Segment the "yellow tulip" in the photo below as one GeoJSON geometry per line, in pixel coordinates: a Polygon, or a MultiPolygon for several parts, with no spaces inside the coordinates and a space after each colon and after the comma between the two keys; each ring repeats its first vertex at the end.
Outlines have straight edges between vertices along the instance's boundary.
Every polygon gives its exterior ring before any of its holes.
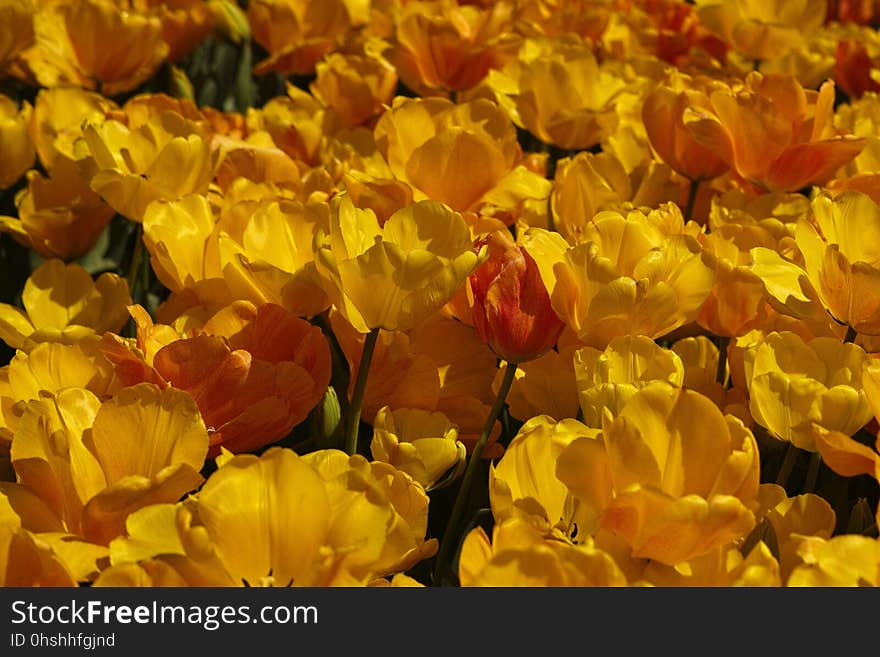
{"type": "Polygon", "coordinates": [[[19,110],[15,101],[0,93],[0,152],[4,153],[0,161],[0,191],[15,184],[34,163],[35,159],[35,148],[28,134],[28,126],[32,113],[32,107],[26,101],[19,110]]]}
{"type": "MultiPolygon", "coordinates": [[[[288,449],[273,448],[258,456],[247,454],[218,460],[219,467],[195,497],[176,505],[153,505],[128,516],[126,536],[114,540],[109,551],[112,565],[140,564],[145,571],[161,574],[163,578],[183,579],[189,586],[365,586],[376,579],[404,569],[407,563],[429,555],[437,541],[423,541],[427,520],[427,495],[407,476],[384,464],[368,464],[364,458],[327,450],[300,457],[288,449]],[[280,499],[288,500],[282,505],[271,502],[280,499]],[[398,505],[410,512],[398,511],[398,505]]],[[[154,579],[135,576],[140,582],[154,579]]]]}
{"type": "Polygon", "coordinates": [[[516,586],[539,587],[606,587],[627,585],[626,577],[609,554],[591,545],[576,545],[547,536],[520,518],[494,525],[492,542],[481,528],[476,528],[467,535],[462,547],[459,563],[459,578],[462,586],[512,587],[516,586]]]}
{"type": "Polygon", "coordinates": [[[329,307],[329,301],[322,287],[315,260],[314,242],[317,231],[326,225],[329,208],[325,202],[304,204],[298,201],[268,199],[254,202],[248,201],[231,206],[229,213],[246,212],[244,220],[234,230],[227,221],[218,222],[220,264],[222,275],[234,297],[249,300],[258,304],[270,302],[279,304],[295,314],[302,316],[314,316],[329,307]]]}
{"type": "Polygon", "coordinates": [[[70,345],[54,342],[37,343],[29,352],[18,351],[8,365],[8,391],[0,395],[7,395],[17,403],[40,399],[42,391],[57,394],[64,388],[71,387],[87,389],[101,399],[105,399],[116,393],[121,386],[110,362],[101,354],[96,337],[70,345]]]}
{"type": "Polygon", "coordinates": [[[69,83],[90,89],[98,88],[103,95],[112,96],[133,89],[151,77],[166,58],[169,47],[162,41],[162,25],[159,18],[145,15],[137,11],[121,11],[118,3],[111,0],[84,0],[75,4],[53,0],[42,5],[34,18],[34,28],[37,44],[37,53],[31,64],[41,85],[47,88],[69,83]]]}
{"type": "Polygon", "coordinates": [[[768,3],[757,0],[698,0],[697,14],[702,24],[733,47],[737,52],[749,59],[775,59],[803,43],[805,38],[820,28],[825,20],[826,0],[774,0],[768,3]]]}
{"type": "Polygon", "coordinates": [[[391,409],[386,405],[377,414],[373,424],[373,436],[371,444],[371,452],[375,460],[387,463],[410,476],[427,490],[438,487],[454,479],[464,465],[466,459],[465,446],[457,440],[457,428],[441,413],[415,409],[391,409]]]}
{"type": "Polygon", "coordinates": [[[745,374],[750,396],[750,411],[755,420],[780,440],[790,442],[801,449],[817,451],[811,424],[815,423],[824,428],[852,435],[870,420],[872,414],[861,386],[862,370],[867,356],[861,347],[831,338],[816,338],[807,342],[791,331],[770,334],[746,351],[745,358],[745,374]]]}
{"type": "Polygon", "coordinates": [[[22,295],[24,311],[7,304],[0,304],[0,338],[14,348],[26,348],[36,342],[49,341],[70,342],[107,331],[118,331],[128,320],[127,307],[131,302],[126,281],[115,274],[103,273],[95,281],[80,265],[73,263],[66,265],[61,260],[49,260],[34,271],[27,280],[22,295]]]}
{"type": "Polygon", "coordinates": [[[350,199],[344,195],[333,200],[330,217],[330,234],[322,243],[316,258],[318,269],[325,283],[325,291],[342,315],[359,331],[365,333],[373,329],[411,330],[447,302],[479,263],[480,255],[474,250],[469,229],[459,214],[434,201],[422,201],[396,212],[381,228],[373,211],[356,209],[350,199]]]}
{"type": "Polygon", "coordinates": [[[3,0],[0,4],[0,22],[5,28],[0,36],[0,75],[4,75],[6,67],[10,64],[32,44],[34,40],[33,22],[34,8],[32,0],[3,0]]]}
{"type": "Polygon", "coordinates": [[[206,134],[198,125],[171,111],[162,111],[142,125],[132,129],[117,120],[109,120],[99,125],[89,124],[84,128],[82,141],[78,143],[80,153],[94,172],[90,185],[115,210],[133,221],[141,222],[150,202],[157,200],[177,200],[188,194],[206,192],[219,164],[220,152],[212,149],[206,134]]]}
{"type": "MultiPolygon", "coordinates": [[[[511,416],[523,420],[544,414],[559,420],[575,417],[578,410],[578,401],[574,367],[575,345],[558,347],[533,360],[519,363],[506,399],[511,416]]],[[[497,393],[502,381],[505,365],[503,362],[496,373],[493,383],[493,390],[497,393]]]]}
{"type": "Polygon", "coordinates": [[[77,583],[61,559],[57,556],[49,545],[37,535],[14,525],[0,522],[0,587],[75,587],[77,583]]]}
{"type": "Polygon", "coordinates": [[[216,296],[222,294],[222,276],[216,223],[209,203],[204,195],[192,194],[175,201],[160,200],[149,205],[142,219],[144,245],[150,253],[150,263],[159,280],[173,293],[180,293],[189,288],[201,298],[200,288],[213,287],[221,290],[208,290],[205,294],[216,296]]]}
{"type": "Polygon", "coordinates": [[[338,118],[311,95],[288,83],[287,95],[270,99],[261,109],[249,109],[247,116],[247,126],[250,131],[264,130],[269,133],[276,145],[291,157],[312,166],[320,164],[320,149],[329,134],[334,134],[339,127],[333,124],[338,122],[338,118]]]}
{"type": "Polygon", "coordinates": [[[804,541],[798,552],[804,564],[795,568],[788,581],[788,586],[833,587],[880,586],[880,543],[877,539],[856,535],[840,535],[829,539],[813,538],[804,541]]]}
{"type": "Polygon", "coordinates": [[[636,392],[653,381],[665,381],[677,387],[682,387],[684,372],[681,360],[675,352],[660,347],[652,340],[643,336],[622,336],[612,340],[604,351],[588,347],[580,348],[574,355],[575,376],[581,410],[586,426],[600,428],[607,411],[614,418],[636,392]]]}
{"type": "Polygon", "coordinates": [[[761,541],[744,556],[735,545],[715,548],[700,557],[671,566],[651,561],[645,569],[642,575],[644,581],[655,586],[671,587],[778,587],[782,585],[779,564],[768,546],[761,541]]]}
{"type": "Polygon", "coordinates": [[[518,57],[498,72],[490,72],[485,83],[495,94],[501,105],[507,108],[514,123],[530,132],[544,142],[565,149],[585,149],[595,145],[613,130],[617,122],[615,107],[616,98],[625,87],[625,81],[608,67],[599,64],[591,49],[578,40],[569,38],[552,40],[527,40],[520,49],[518,57]]]}
{"type": "MultiPolygon", "coordinates": [[[[748,411],[748,395],[745,387],[740,385],[741,377],[733,377],[734,386],[730,387],[718,381],[719,349],[705,334],[678,340],[671,346],[671,350],[680,357],[684,370],[684,379],[681,387],[696,391],[712,400],[724,413],[738,417],[749,428],[753,428],[754,422],[748,411]]],[[[738,364],[731,362],[731,353],[740,353],[743,349],[736,350],[728,347],[727,372],[736,371],[738,364]]]]}
{"type": "Polygon", "coordinates": [[[208,435],[195,403],[188,394],[174,389],[162,390],[152,384],[140,384],[120,391],[104,403],[87,390],[67,387],[55,395],[28,402],[13,440],[11,458],[22,485],[38,494],[63,522],[67,532],[100,544],[106,544],[123,531],[125,518],[129,513],[149,504],[175,501],[201,483],[200,471],[208,449],[208,435]]]}
{"type": "Polygon", "coordinates": [[[428,198],[442,202],[458,212],[473,210],[512,221],[519,214],[519,206],[527,200],[546,202],[551,186],[548,180],[524,167],[515,128],[503,110],[489,100],[479,99],[459,104],[440,98],[412,99],[398,97],[378,121],[374,130],[375,140],[395,178],[408,183],[413,189],[415,201],[428,198]]]}
{"type": "Polygon", "coordinates": [[[813,201],[812,221],[803,218],[797,225],[796,240],[804,258],[805,270],[822,303],[835,320],[857,331],[872,335],[880,335],[880,207],[869,196],[856,192],[846,192],[833,199],[823,195],[813,201]]]}
{"type": "Polygon", "coordinates": [[[802,563],[802,558],[798,553],[803,542],[811,538],[830,539],[835,529],[836,515],[830,504],[822,497],[809,493],[792,497],[788,497],[784,488],[775,484],[762,484],[759,490],[758,499],[759,509],[755,512],[759,522],[754,532],[763,532],[769,542],[774,544],[778,559],[781,578],[783,582],[787,581],[793,570],[802,563]]]}
{"type": "Polygon", "coordinates": [[[710,400],[694,392],[658,382],[637,391],[614,421],[606,421],[603,431],[615,496],[601,515],[600,526],[618,534],[632,547],[633,555],[671,565],[692,559],[744,536],[752,529],[755,519],[749,507],[754,503],[758,491],[759,473],[758,449],[753,435],[737,418],[723,415],[710,400]]]}
{"type": "Polygon", "coordinates": [[[500,461],[490,469],[489,488],[492,511],[497,522],[516,517],[524,518],[547,533],[553,532],[562,537],[568,537],[572,529],[573,502],[566,485],[555,476],[559,456],[568,445],[582,437],[594,436],[597,432],[577,421],[568,419],[557,422],[548,416],[543,415],[532,418],[524,424],[506,450],[500,461]]]}
{"type": "Polygon", "coordinates": [[[319,62],[316,68],[317,77],[310,87],[314,96],[335,110],[346,127],[362,125],[383,112],[384,106],[390,104],[397,86],[397,74],[393,67],[381,57],[365,55],[349,55],[334,53],[319,62]]]}
{"type": "Polygon", "coordinates": [[[620,208],[624,202],[632,198],[632,185],[626,170],[618,159],[607,153],[580,152],[572,158],[563,158],[557,162],[553,192],[551,198],[553,217],[556,229],[571,243],[582,243],[585,229],[595,215],[600,211],[620,208]]]}
{"type": "Polygon", "coordinates": [[[70,260],[81,256],[91,249],[113,217],[114,212],[90,187],[79,171],[75,162],[66,158],[58,157],[47,179],[35,170],[27,172],[28,186],[16,196],[18,218],[0,216],[0,232],[8,232],[18,241],[32,249],[46,259],[58,258],[70,260]]]}
{"type": "Polygon", "coordinates": [[[54,168],[56,159],[62,157],[71,160],[76,160],[74,145],[77,139],[81,138],[83,126],[89,124],[99,124],[105,120],[108,114],[118,108],[114,102],[97,93],[71,86],[60,86],[40,90],[36,97],[29,130],[39,158],[44,167],[51,172],[54,168]]]}
{"type": "Polygon", "coordinates": [[[551,297],[554,309],[583,343],[603,350],[613,338],[620,335],[642,335],[652,338],[661,337],[694,319],[712,287],[714,276],[696,239],[685,232],[685,225],[677,207],[670,205],[645,215],[636,209],[625,215],[609,211],[598,213],[583,235],[584,242],[571,248],[554,268],[556,284],[551,297]]]}

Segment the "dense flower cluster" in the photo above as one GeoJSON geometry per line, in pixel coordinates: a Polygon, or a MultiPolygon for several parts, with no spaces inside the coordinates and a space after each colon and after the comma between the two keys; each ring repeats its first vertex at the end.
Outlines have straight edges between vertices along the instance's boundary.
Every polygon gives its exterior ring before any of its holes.
{"type": "Polygon", "coordinates": [[[0,369],[0,584],[7,586],[823,586],[880,585],[880,31],[880,7],[873,1],[629,0],[0,0],[0,270],[0,339],[6,345],[0,369]]]}

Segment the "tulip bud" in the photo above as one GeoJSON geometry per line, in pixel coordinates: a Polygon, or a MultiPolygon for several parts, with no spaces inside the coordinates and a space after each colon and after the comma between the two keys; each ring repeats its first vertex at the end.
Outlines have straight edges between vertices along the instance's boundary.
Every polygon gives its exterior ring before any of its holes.
{"type": "Polygon", "coordinates": [[[251,38],[250,29],[247,18],[243,10],[238,7],[236,3],[229,0],[209,0],[208,4],[214,16],[215,23],[219,31],[233,42],[237,44],[244,40],[247,40],[251,38]]]}
{"type": "Polygon", "coordinates": [[[491,234],[481,243],[488,246],[488,258],[469,278],[474,297],[473,320],[477,335],[492,348],[497,355],[508,362],[519,363],[535,359],[551,349],[565,326],[552,308],[549,295],[534,259],[523,247],[516,245],[506,231],[501,230],[491,234]]]}
{"type": "Polygon", "coordinates": [[[339,449],[341,445],[342,427],[341,420],[342,414],[338,397],[334,387],[329,385],[321,401],[313,410],[310,419],[310,433],[318,449],[339,449]]]}

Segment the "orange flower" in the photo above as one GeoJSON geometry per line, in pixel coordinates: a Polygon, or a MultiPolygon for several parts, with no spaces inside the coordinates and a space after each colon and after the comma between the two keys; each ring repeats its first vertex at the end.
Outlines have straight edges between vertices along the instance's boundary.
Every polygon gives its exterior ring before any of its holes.
{"type": "Polygon", "coordinates": [[[490,257],[469,278],[474,297],[473,316],[475,331],[504,360],[517,363],[532,360],[544,354],[554,346],[564,326],[550,304],[550,297],[534,258],[522,247],[515,244],[505,230],[493,232],[485,239],[490,257]]]}
{"type": "Polygon", "coordinates": [[[455,2],[410,2],[405,5],[397,22],[396,43],[389,57],[395,65],[404,84],[423,95],[444,94],[448,91],[459,91],[469,89],[481,81],[491,68],[499,68],[504,58],[509,57],[519,40],[512,32],[511,12],[513,3],[497,3],[486,8],[455,2]]]}
{"type": "Polygon", "coordinates": [[[675,76],[669,82],[657,86],[645,99],[642,114],[647,134],[653,148],[662,160],[680,174],[693,181],[704,180],[714,178],[726,172],[729,166],[717,153],[697,142],[685,125],[684,114],[689,106],[704,108],[710,106],[708,95],[713,85],[711,81],[675,76]]]}
{"type": "Polygon", "coordinates": [[[258,309],[248,302],[237,302],[213,316],[194,337],[176,340],[160,337],[144,311],[134,311],[139,325],[138,353],[127,350],[117,337],[105,336],[104,354],[117,365],[119,375],[161,382],[186,391],[194,398],[210,432],[210,455],[218,455],[221,446],[235,453],[253,450],[283,438],[291,429],[302,421],[322,397],[329,383],[331,366],[329,348],[319,328],[288,313],[278,305],[266,304],[258,309]],[[152,359],[145,362],[142,354],[148,354],[158,346],[152,359]],[[151,347],[147,340],[157,336],[161,342],[151,347]]]}
{"type": "Polygon", "coordinates": [[[397,74],[392,66],[381,57],[365,55],[349,55],[334,53],[317,65],[317,77],[310,87],[314,96],[335,110],[346,126],[351,127],[363,124],[384,111],[383,105],[390,104],[397,85],[397,74]]]}
{"type": "Polygon", "coordinates": [[[247,14],[254,40],[269,53],[269,57],[256,65],[253,71],[259,76],[274,70],[284,75],[313,73],[316,63],[325,55],[333,50],[350,29],[351,21],[345,0],[254,0],[248,3],[247,14]]]}
{"type": "Polygon", "coordinates": [[[744,180],[770,191],[796,191],[808,185],[826,183],[837,170],[855,157],[864,146],[865,140],[840,133],[833,124],[834,83],[826,80],[819,92],[804,90],[794,77],[753,72],[747,76],[743,87],[715,91],[709,96],[711,108],[690,106],[683,120],[697,142],[715,152],[744,180]]]}

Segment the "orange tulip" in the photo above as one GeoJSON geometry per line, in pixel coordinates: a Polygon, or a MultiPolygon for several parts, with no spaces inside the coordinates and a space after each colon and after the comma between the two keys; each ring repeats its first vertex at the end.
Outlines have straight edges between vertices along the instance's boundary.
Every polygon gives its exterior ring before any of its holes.
{"type": "Polygon", "coordinates": [[[646,131],[652,147],[662,160],[680,174],[693,181],[699,181],[714,178],[726,172],[729,166],[716,152],[698,143],[685,125],[684,116],[688,107],[693,106],[704,108],[710,105],[708,95],[713,87],[711,82],[698,79],[692,79],[682,76],[673,78],[667,83],[659,85],[646,97],[642,111],[646,131]]]}
{"type": "Polygon", "coordinates": [[[329,383],[331,366],[329,348],[320,329],[272,304],[265,304],[258,309],[248,302],[237,302],[213,316],[194,337],[174,340],[171,327],[165,327],[163,338],[142,310],[133,312],[139,319],[138,353],[126,348],[119,338],[104,336],[104,354],[117,365],[117,373],[131,383],[138,379],[157,382],[187,391],[196,401],[210,433],[210,455],[217,455],[223,447],[234,453],[250,451],[279,440],[304,419],[322,397],[329,383]],[[159,343],[148,341],[158,337],[159,343]]]}
{"type": "Polygon", "coordinates": [[[743,87],[715,90],[709,97],[711,107],[690,106],[683,119],[696,141],[716,153],[744,180],[770,191],[796,191],[808,185],[826,183],[839,168],[851,161],[864,148],[865,140],[844,134],[833,126],[834,82],[824,82],[819,92],[804,90],[794,77],[777,74],[764,75],[753,71],[746,78],[743,87]]]}
{"type": "Polygon", "coordinates": [[[476,334],[484,341],[505,361],[517,363],[532,360],[547,352],[554,346],[564,327],[550,303],[550,297],[534,258],[522,247],[515,244],[504,230],[494,232],[484,240],[488,247],[489,258],[469,278],[474,297],[473,317],[476,334]]]}
{"type": "Polygon", "coordinates": [[[513,34],[511,12],[513,3],[497,3],[484,9],[471,4],[443,2],[408,2],[397,21],[396,42],[389,56],[407,86],[423,95],[432,95],[469,89],[481,81],[491,68],[498,68],[504,59],[511,56],[519,39],[513,34]]]}
{"type": "Polygon", "coordinates": [[[313,73],[316,63],[326,54],[332,51],[346,35],[352,25],[346,1],[340,0],[254,0],[248,3],[247,14],[254,40],[269,53],[268,58],[257,64],[254,71],[259,76],[274,70],[284,75],[313,73]]]}

